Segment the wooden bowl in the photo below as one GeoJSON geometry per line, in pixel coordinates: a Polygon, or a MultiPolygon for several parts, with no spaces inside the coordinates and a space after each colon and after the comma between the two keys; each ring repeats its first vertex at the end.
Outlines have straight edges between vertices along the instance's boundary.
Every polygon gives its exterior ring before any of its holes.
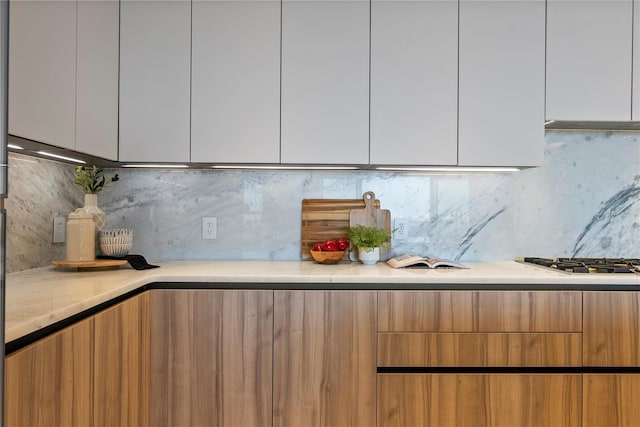
{"type": "Polygon", "coordinates": [[[321,264],[335,264],[339,262],[343,257],[346,251],[316,251],[310,250],[310,254],[315,261],[321,264]]]}

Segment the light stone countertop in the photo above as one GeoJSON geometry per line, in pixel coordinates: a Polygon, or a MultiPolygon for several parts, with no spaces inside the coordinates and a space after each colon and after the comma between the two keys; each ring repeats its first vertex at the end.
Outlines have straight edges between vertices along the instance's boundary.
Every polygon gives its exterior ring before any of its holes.
{"type": "Polygon", "coordinates": [[[613,286],[637,290],[640,285],[640,274],[569,274],[511,261],[468,263],[469,269],[393,269],[382,263],[372,266],[365,266],[359,263],[344,263],[333,265],[321,265],[313,262],[283,261],[186,261],[150,262],[162,266],[156,269],[137,271],[126,266],[113,270],[87,271],[60,270],[48,267],[8,274],[6,281],[6,319],[5,342],[9,342],[146,285],[159,282],[202,283],[233,285],[258,284],[265,288],[293,285],[297,288],[350,289],[470,289],[493,285],[503,289],[516,289],[523,285],[528,289],[552,285],[557,289],[574,289],[613,286]]]}

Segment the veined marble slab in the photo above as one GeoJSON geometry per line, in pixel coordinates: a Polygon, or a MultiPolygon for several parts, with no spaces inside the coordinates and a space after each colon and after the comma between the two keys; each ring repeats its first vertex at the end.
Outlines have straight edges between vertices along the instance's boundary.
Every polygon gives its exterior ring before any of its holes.
{"type": "Polygon", "coordinates": [[[365,191],[374,191],[383,209],[390,209],[392,218],[403,218],[407,222],[409,238],[392,240],[392,254],[414,253],[468,261],[486,261],[528,256],[640,257],[640,136],[632,132],[556,132],[547,132],[545,162],[543,166],[505,175],[447,175],[368,172],[270,171],[119,171],[122,180],[100,199],[111,227],[132,227],[136,234],[133,251],[160,260],[198,259],[299,260],[301,200],[305,198],[360,198],[365,191]],[[202,216],[218,217],[218,240],[201,240],[202,216]]]}
{"type": "Polygon", "coordinates": [[[53,161],[18,154],[10,153],[8,157],[8,173],[9,193],[4,205],[7,211],[6,256],[6,269],[10,272],[46,266],[54,259],[64,259],[66,249],[64,244],[56,244],[52,243],[54,217],[65,217],[83,204],[83,193],[79,186],[73,184],[73,166],[53,161]]]}

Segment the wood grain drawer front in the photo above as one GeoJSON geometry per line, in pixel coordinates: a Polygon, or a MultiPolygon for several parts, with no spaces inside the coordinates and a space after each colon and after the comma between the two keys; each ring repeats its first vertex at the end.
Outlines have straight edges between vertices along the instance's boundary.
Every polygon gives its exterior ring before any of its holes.
{"type": "Polygon", "coordinates": [[[404,427],[411,426],[434,427],[458,427],[462,426],[477,427],[531,427],[550,426],[576,427],[581,426],[581,374],[378,374],[378,427],[404,427]]]}
{"type": "Polygon", "coordinates": [[[640,422],[640,378],[640,374],[585,374],[583,380],[583,427],[637,427],[640,422]]]}
{"type": "Polygon", "coordinates": [[[379,291],[378,332],[582,332],[582,293],[578,291],[562,292],[558,291],[379,291]]]}
{"type": "Polygon", "coordinates": [[[584,292],[584,352],[583,357],[585,366],[640,366],[640,292],[584,292]]]}
{"type": "Polygon", "coordinates": [[[379,333],[378,338],[378,366],[385,367],[452,367],[456,366],[469,367],[559,367],[565,366],[574,367],[581,366],[581,334],[577,333],[379,333]]]}

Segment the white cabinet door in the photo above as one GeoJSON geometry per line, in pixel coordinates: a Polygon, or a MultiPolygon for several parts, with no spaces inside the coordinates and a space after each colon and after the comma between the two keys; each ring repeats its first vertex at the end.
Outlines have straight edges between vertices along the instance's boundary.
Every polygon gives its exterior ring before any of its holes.
{"type": "Polygon", "coordinates": [[[458,2],[454,0],[433,1],[429,0],[372,0],[371,7],[371,134],[370,160],[371,164],[440,165],[457,165],[457,130],[458,2]]]}
{"type": "Polygon", "coordinates": [[[369,47],[370,7],[368,1],[358,0],[282,0],[282,38],[281,163],[364,164],[369,163],[369,47]]]}
{"type": "Polygon", "coordinates": [[[117,160],[118,152],[118,70],[119,48],[119,2],[115,0],[78,1],[77,34],[76,122],[76,150],[112,160],[117,160]]]}
{"type": "Polygon", "coordinates": [[[192,45],[191,162],[269,163],[278,163],[280,159],[280,21],[281,8],[279,0],[232,0],[226,1],[204,0],[193,0],[192,45]]]}
{"type": "Polygon", "coordinates": [[[120,132],[119,161],[178,162],[189,162],[190,126],[190,70],[191,4],[189,0],[151,0],[147,1],[121,1],[120,49],[120,132]]]}
{"type": "Polygon", "coordinates": [[[459,165],[470,166],[534,166],[542,164],[544,135],[544,106],[545,0],[484,1],[462,0],[460,4],[459,78],[459,165]]]}
{"type": "Polygon", "coordinates": [[[546,118],[550,120],[623,121],[630,120],[632,53],[632,0],[585,0],[581,1],[549,0],[547,7],[547,49],[546,118]]]}
{"type": "Polygon", "coordinates": [[[76,1],[57,1],[15,0],[10,2],[10,48],[9,71],[9,133],[14,135],[57,146],[71,149],[75,149],[76,55],[76,1]]]}

